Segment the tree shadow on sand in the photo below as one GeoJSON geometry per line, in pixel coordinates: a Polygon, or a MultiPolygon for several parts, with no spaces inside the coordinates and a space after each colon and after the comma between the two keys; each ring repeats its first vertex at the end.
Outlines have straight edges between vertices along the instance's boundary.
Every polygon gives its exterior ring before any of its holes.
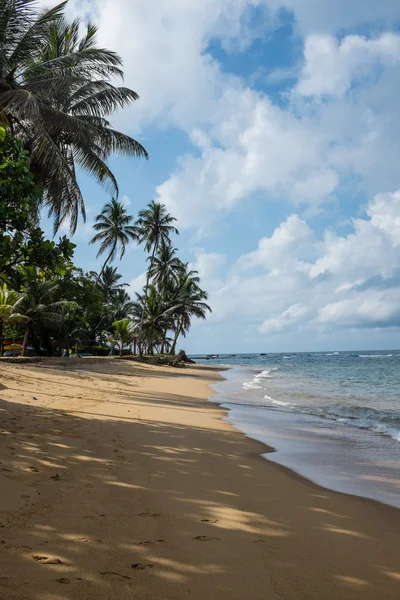
{"type": "MultiPolygon", "coordinates": [[[[341,496],[299,479],[296,498],[289,497],[294,484],[282,467],[269,465],[257,454],[266,448],[234,431],[224,431],[157,420],[142,420],[134,410],[138,402],[156,409],[170,403],[175,410],[187,410],[187,397],[160,393],[158,401],[141,390],[130,389],[133,416],[121,418],[107,413],[105,402],[83,415],[39,406],[22,404],[0,400],[0,598],[7,600],[70,600],[187,599],[242,599],[246,589],[246,599],[270,598],[301,599],[316,598],[398,598],[398,558],[386,550],[385,543],[398,534],[398,511],[359,499],[342,502],[346,509],[339,512],[332,507],[341,496]],[[273,481],[267,478],[273,468],[273,481]]],[[[202,400],[190,398],[190,410],[207,411],[202,400]]],[[[130,403],[128,398],[115,394],[114,402],[130,403]]]]}

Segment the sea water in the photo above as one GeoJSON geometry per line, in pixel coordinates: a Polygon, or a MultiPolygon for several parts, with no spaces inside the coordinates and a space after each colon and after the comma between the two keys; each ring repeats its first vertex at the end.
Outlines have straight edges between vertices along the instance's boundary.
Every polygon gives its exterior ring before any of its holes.
{"type": "Polygon", "coordinates": [[[369,497],[400,508],[400,350],[388,351],[368,351],[229,355],[208,360],[204,357],[196,357],[197,362],[226,365],[232,368],[224,373],[226,380],[216,386],[217,396],[211,398],[229,409],[228,419],[246,434],[274,448],[276,452],[265,454],[266,458],[293,469],[317,483],[338,491],[369,497]]]}

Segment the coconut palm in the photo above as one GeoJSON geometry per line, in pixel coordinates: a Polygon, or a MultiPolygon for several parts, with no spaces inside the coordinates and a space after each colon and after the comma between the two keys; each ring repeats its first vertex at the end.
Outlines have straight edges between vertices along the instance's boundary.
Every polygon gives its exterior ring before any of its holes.
{"type": "Polygon", "coordinates": [[[4,326],[9,318],[13,310],[13,307],[18,298],[18,294],[14,291],[8,288],[7,284],[3,283],[0,288],[0,356],[4,355],[3,354],[3,336],[4,326]]]}
{"type": "Polygon", "coordinates": [[[110,203],[106,204],[101,212],[96,218],[93,229],[98,232],[89,242],[91,244],[101,242],[97,257],[109,250],[109,252],[98,276],[96,283],[98,283],[108,262],[113,261],[120,248],[120,260],[124,256],[126,248],[130,240],[138,240],[137,228],[131,224],[133,217],[127,214],[125,207],[122,203],[113,198],[110,203]]]}
{"type": "Polygon", "coordinates": [[[166,332],[173,324],[173,314],[175,306],[163,297],[154,286],[149,286],[147,299],[144,295],[137,294],[132,313],[132,320],[136,323],[138,330],[138,337],[140,345],[140,351],[143,352],[144,345],[148,345],[151,353],[155,345],[162,345],[165,338],[166,332]]]}
{"type": "Polygon", "coordinates": [[[109,304],[109,311],[112,316],[114,320],[120,320],[126,318],[132,314],[134,304],[131,299],[129,295],[126,291],[122,290],[118,290],[114,294],[110,303],[109,304]]]}
{"type": "Polygon", "coordinates": [[[89,333],[88,329],[82,326],[77,319],[77,310],[78,306],[72,303],[62,306],[58,312],[59,316],[51,329],[55,339],[58,342],[60,354],[63,349],[66,349],[68,354],[72,343],[78,344],[85,340],[89,341],[89,333]]]}
{"type": "Polygon", "coordinates": [[[96,47],[96,28],[90,23],[83,38],[79,39],[79,20],[69,24],[62,15],[66,2],[38,15],[36,0],[0,0],[0,120],[10,126],[14,134],[22,138],[30,152],[31,168],[44,191],[45,201],[54,217],[56,230],[63,219],[68,218],[73,232],[76,228],[79,211],[84,215],[84,203],[75,175],[75,165],[80,166],[117,194],[116,181],[107,164],[107,159],[112,151],[137,156],[148,156],[143,147],[134,140],[112,129],[106,117],[118,108],[128,105],[138,98],[136,93],[126,88],[113,87],[109,79],[122,76],[122,60],[116,53],[96,47]]]}
{"type": "MultiPolygon", "coordinates": [[[[151,252],[150,265],[147,275],[144,297],[147,298],[150,278],[150,273],[153,268],[154,258],[161,242],[170,243],[170,236],[172,233],[179,234],[179,232],[173,223],[177,220],[167,212],[165,205],[152,201],[147,208],[140,211],[138,219],[136,223],[138,244],[144,244],[145,252],[151,252]]],[[[144,306],[141,322],[141,329],[144,317],[144,306]]]]}
{"type": "Polygon", "coordinates": [[[99,278],[99,274],[95,272],[91,272],[90,275],[95,281],[99,280],[98,283],[98,287],[101,291],[105,300],[110,300],[114,298],[119,292],[124,290],[122,288],[129,285],[126,283],[120,283],[119,281],[123,276],[117,272],[117,267],[106,266],[101,274],[99,278]]]}
{"type": "Polygon", "coordinates": [[[14,304],[12,312],[9,318],[10,323],[13,321],[23,323],[24,327],[24,337],[21,355],[26,356],[28,341],[30,335],[35,345],[36,341],[34,335],[36,327],[53,325],[60,321],[60,310],[63,308],[76,308],[76,303],[64,300],[58,301],[53,300],[59,286],[55,283],[51,281],[41,280],[34,268],[29,268],[26,274],[26,283],[23,291],[21,295],[14,304]]]}
{"type": "Polygon", "coordinates": [[[199,287],[199,279],[197,271],[188,270],[188,264],[182,264],[179,274],[179,278],[176,287],[174,303],[176,307],[174,311],[175,322],[174,326],[175,332],[174,339],[171,348],[170,353],[175,355],[178,338],[181,334],[185,336],[190,329],[192,318],[196,317],[204,320],[207,316],[207,312],[212,312],[210,306],[205,302],[208,298],[208,294],[199,287]]]}
{"type": "Polygon", "coordinates": [[[109,339],[109,341],[117,343],[120,352],[120,356],[122,356],[124,347],[132,343],[135,333],[135,326],[129,318],[125,318],[121,320],[115,320],[113,323],[113,335],[109,339]]]}
{"type": "Polygon", "coordinates": [[[170,241],[162,240],[156,254],[153,259],[153,263],[149,270],[149,275],[153,283],[160,290],[166,289],[170,280],[175,278],[180,269],[181,261],[176,255],[177,249],[173,247],[170,241]]]}

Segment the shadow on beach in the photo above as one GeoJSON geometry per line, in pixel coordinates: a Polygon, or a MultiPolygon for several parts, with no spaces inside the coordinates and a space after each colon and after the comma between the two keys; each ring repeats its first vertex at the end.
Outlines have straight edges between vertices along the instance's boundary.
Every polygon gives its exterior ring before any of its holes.
{"type": "MultiPolygon", "coordinates": [[[[24,372],[25,389],[33,396],[30,406],[0,399],[0,522],[0,598],[5,600],[146,599],[237,599],[398,598],[400,587],[398,555],[392,551],[399,539],[399,511],[378,504],[325,491],[268,463],[257,455],[265,448],[234,431],[177,423],[173,416],[175,410],[201,412],[219,409],[193,397],[162,393],[155,395],[121,381],[122,390],[112,392],[112,401],[125,415],[109,414],[106,401],[99,403],[95,388],[92,397],[85,396],[85,414],[35,405],[35,371],[24,372]],[[171,410],[171,421],[141,418],[141,409],[171,410]]],[[[80,370],[69,372],[67,367],[62,374],[72,379],[78,394],[80,370]]],[[[107,377],[102,363],[101,372],[91,371],[98,387],[107,377]]],[[[174,377],[193,375],[188,371],[170,373],[174,377]]],[[[128,375],[128,369],[121,363],[121,374],[128,375]]],[[[14,389],[12,381],[1,390],[14,389]]]]}

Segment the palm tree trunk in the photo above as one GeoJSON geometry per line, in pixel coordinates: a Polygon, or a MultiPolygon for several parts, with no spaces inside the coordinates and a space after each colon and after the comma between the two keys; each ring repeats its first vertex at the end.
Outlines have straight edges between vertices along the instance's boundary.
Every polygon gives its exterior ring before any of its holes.
{"type": "Polygon", "coordinates": [[[140,328],[139,330],[141,335],[142,331],[143,324],[145,309],[146,307],[148,290],[150,277],[150,272],[152,268],[154,260],[154,258],[158,245],[158,240],[154,245],[149,269],[148,269],[146,282],[144,298],[144,303],[142,311],[141,319],[140,324],[140,328]]]}
{"type": "Polygon", "coordinates": [[[136,355],[137,351],[137,340],[135,337],[133,341],[134,347],[134,355],[136,355]]]}
{"type": "Polygon", "coordinates": [[[103,265],[99,274],[96,280],[95,285],[98,285],[98,283],[105,268],[111,257],[115,251],[116,246],[116,242],[115,242],[111,251],[103,265]]]}
{"type": "Polygon", "coordinates": [[[123,353],[123,345],[121,342],[120,347],[120,351],[119,356],[122,357],[123,353]]]}
{"type": "Polygon", "coordinates": [[[3,356],[3,338],[4,322],[2,317],[0,320],[0,357],[3,356]]]}
{"type": "Polygon", "coordinates": [[[22,357],[25,357],[27,352],[28,340],[30,327],[29,323],[25,328],[24,332],[24,336],[22,349],[21,354],[22,357]]]}
{"type": "Polygon", "coordinates": [[[163,338],[160,351],[161,354],[164,354],[165,347],[166,341],[168,330],[166,330],[164,335],[163,338]]]}
{"type": "Polygon", "coordinates": [[[182,326],[181,321],[178,321],[178,324],[174,339],[173,344],[171,348],[170,353],[171,355],[175,355],[177,341],[181,332],[182,326]]]}

